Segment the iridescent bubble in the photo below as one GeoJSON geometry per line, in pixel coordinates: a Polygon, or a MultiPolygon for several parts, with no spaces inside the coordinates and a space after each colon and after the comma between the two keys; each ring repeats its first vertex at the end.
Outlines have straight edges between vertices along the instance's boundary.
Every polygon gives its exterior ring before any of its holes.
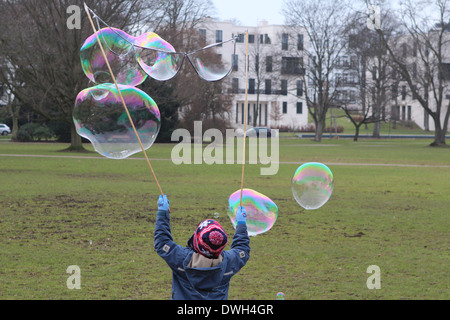
{"type": "Polygon", "coordinates": [[[137,62],[134,45],[134,38],[123,31],[119,29],[106,27],[100,30],[86,39],[80,51],[80,55],[82,67],[85,74],[91,81],[97,84],[108,83],[114,83],[97,39],[97,35],[101,43],[112,71],[118,84],[136,86],[140,84],[146,79],[147,75],[139,66],[137,62]]]}
{"type": "Polygon", "coordinates": [[[98,42],[97,35],[104,50],[109,64],[118,84],[136,86],[142,83],[146,79],[148,75],[158,80],[166,80],[172,77],[178,70],[181,65],[183,55],[170,54],[175,51],[173,47],[155,33],[145,33],[137,37],[134,37],[119,29],[106,27],[100,30],[88,38],[83,45],[80,52],[81,61],[83,70],[88,78],[92,81],[98,84],[107,83],[114,83],[98,42]],[[182,58],[178,61],[178,57],[182,58]],[[153,49],[162,50],[157,51],[153,49]]]}
{"type": "Polygon", "coordinates": [[[231,40],[220,43],[209,45],[199,50],[192,52],[187,55],[190,62],[200,77],[207,81],[217,81],[228,75],[232,69],[232,59],[228,56],[224,56],[220,53],[227,52],[234,52],[235,40],[231,40]]]}
{"type": "MultiPolygon", "coordinates": [[[[266,196],[252,189],[243,189],[242,201],[242,205],[245,209],[247,213],[246,221],[247,223],[247,229],[249,236],[254,236],[266,232],[272,228],[278,216],[278,208],[272,200],[266,196]]],[[[241,190],[239,189],[230,196],[228,202],[229,204],[228,215],[234,227],[237,225],[236,216],[237,210],[240,205],[241,190]]]]}
{"type": "Polygon", "coordinates": [[[282,292],[278,292],[276,298],[276,300],[285,300],[285,294],[282,292]]]}
{"type": "Polygon", "coordinates": [[[137,61],[142,69],[146,72],[146,74],[155,79],[161,81],[165,81],[170,79],[175,76],[181,67],[184,58],[184,54],[176,53],[174,47],[154,33],[145,33],[135,39],[136,49],[136,55],[137,61]]]}
{"type": "Polygon", "coordinates": [[[207,81],[217,81],[222,79],[230,73],[232,69],[232,63],[231,56],[223,58],[222,55],[223,52],[234,52],[235,41],[231,40],[216,44],[213,44],[189,53],[176,52],[172,46],[163,40],[152,41],[150,46],[147,44],[142,44],[147,40],[144,36],[140,36],[145,41],[136,41],[141,43],[137,53],[138,61],[143,70],[151,77],[157,80],[163,81],[168,80],[175,76],[180,69],[186,57],[197,73],[201,78],[207,81]]]}
{"type": "MultiPolygon", "coordinates": [[[[73,118],[78,134],[91,142],[97,152],[106,157],[113,159],[122,159],[127,157],[142,150],[139,143],[120,98],[119,93],[114,84],[102,84],[84,90],[79,93],[77,97],[73,113],[73,118]]],[[[156,104],[151,97],[141,90],[130,86],[125,86],[119,85],[119,88],[143,146],[145,150],[151,147],[155,140],[159,132],[161,124],[160,116],[160,112],[156,104]]]]}
{"type": "Polygon", "coordinates": [[[334,185],[333,175],[330,169],[325,164],[314,162],[306,163],[297,168],[292,180],[292,194],[299,205],[308,210],[313,210],[322,207],[330,198],[333,191],[334,185]]]}

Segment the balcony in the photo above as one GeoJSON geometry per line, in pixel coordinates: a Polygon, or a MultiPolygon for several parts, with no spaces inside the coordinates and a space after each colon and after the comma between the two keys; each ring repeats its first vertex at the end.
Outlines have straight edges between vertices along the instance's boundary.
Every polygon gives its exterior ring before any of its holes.
{"type": "Polygon", "coordinates": [[[284,67],[282,66],[281,70],[281,74],[284,75],[296,75],[301,76],[305,75],[305,68],[300,67],[298,66],[294,67],[290,67],[288,66],[284,67]]]}
{"type": "MultiPolygon", "coordinates": [[[[254,90],[248,89],[248,94],[257,94],[259,93],[261,95],[287,95],[287,91],[285,90],[265,90],[267,89],[254,90]]],[[[240,89],[234,90],[230,88],[227,92],[230,94],[245,94],[245,89],[240,89]]]]}

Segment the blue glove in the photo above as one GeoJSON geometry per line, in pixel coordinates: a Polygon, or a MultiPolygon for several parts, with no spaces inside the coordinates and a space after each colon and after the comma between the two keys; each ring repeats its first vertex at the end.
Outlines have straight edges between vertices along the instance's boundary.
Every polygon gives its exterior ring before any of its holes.
{"type": "Polygon", "coordinates": [[[166,195],[164,193],[164,196],[160,195],[158,201],[158,210],[161,211],[169,211],[169,200],[168,200],[166,195]]]}
{"type": "Polygon", "coordinates": [[[246,218],[247,214],[245,208],[242,206],[237,209],[236,218],[236,220],[238,225],[241,224],[246,224],[246,218]]]}

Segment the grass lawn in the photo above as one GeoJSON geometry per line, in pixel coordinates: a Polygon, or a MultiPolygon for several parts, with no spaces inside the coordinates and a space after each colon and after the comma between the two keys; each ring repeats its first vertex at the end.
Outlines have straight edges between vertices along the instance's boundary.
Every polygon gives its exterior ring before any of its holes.
{"type": "MultiPolygon", "coordinates": [[[[254,189],[270,197],[279,207],[279,216],[272,229],[251,239],[251,257],[248,263],[231,281],[229,298],[274,300],[278,291],[284,292],[287,299],[449,299],[449,268],[450,148],[429,148],[429,140],[362,140],[356,143],[349,140],[324,139],[321,144],[305,139],[280,139],[280,169],[276,175],[260,176],[260,169],[264,165],[246,165],[245,187],[254,189]],[[290,181],[296,168],[303,162],[317,161],[327,164],[334,174],[335,188],[330,200],[321,209],[310,211],[305,210],[296,203],[291,194],[290,181]],[[366,282],[371,274],[365,272],[370,265],[379,265],[381,274],[381,289],[368,290],[366,282]]],[[[171,291],[171,271],[153,249],[153,235],[158,189],[142,156],[138,154],[126,160],[105,159],[96,153],[80,153],[60,152],[68,145],[53,143],[24,144],[0,141],[0,299],[168,299],[171,291]],[[72,265],[80,266],[81,273],[81,290],[68,290],[66,283],[69,276],[65,269],[72,265]]],[[[200,221],[219,213],[218,220],[231,236],[234,230],[226,214],[228,196],[240,187],[241,165],[174,165],[170,160],[173,144],[156,144],[147,152],[163,190],[170,198],[172,230],[175,241],[184,245],[200,221]]]]}
{"type": "MultiPolygon", "coordinates": [[[[434,135],[434,131],[425,131],[413,122],[397,121],[394,125],[394,121],[382,122],[380,124],[380,135],[392,136],[399,135],[434,135]]],[[[344,128],[342,134],[351,135],[355,135],[355,127],[347,117],[343,110],[333,108],[328,111],[325,122],[325,126],[333,128],[337,126],[344,128]]],[[[370,123],[362,126],[361,125],[359,135],[362,136],[372,136],[374,127],[374,123],[370,123]]],[[[296,136],[297,132],[281,132],[282,136],[292,137],[296,136]]],[[[308,113],[308,123],[314,123],[312,116],[308,113]]],[[[331,133],[328,131],[324,131],[323,136],[326,137],[331,133]]],[[[331,134],[335,134],[334,130],[331,134]]]]}

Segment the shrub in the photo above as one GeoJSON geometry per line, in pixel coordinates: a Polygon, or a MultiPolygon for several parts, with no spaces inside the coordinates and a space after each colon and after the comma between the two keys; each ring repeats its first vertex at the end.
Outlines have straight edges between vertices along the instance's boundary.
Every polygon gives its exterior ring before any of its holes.
{"type": "Polygon", "coordinates": [[[290,131],[288,126],[278,126],[279,133],[280,132],[288,132],[290,131]]]}
{"type": "Polygon", "coordinates": [[[299,132],[315,132],[315,125],[312,123],[310,123],[305,126],[300,127],[299,132]]]}
{"type": "Polygon", "coordinates": [[[53,131],[47,127],[41,125],[36,123],[28,123],[23,125],[22,125],[18,131],[16,136],[16,140],[20,142],[40,141],[43,139],[47,140],[53,137],[54,135],[53,131]]]}
{"type": "Polygon", "coordinates": [[[344,128],[343,126],[331,127],[329,126],[325,128],[324,133],[342,133],[344,132],[344,128]]]}
{"type": "Polygon", "coordinates": [[[54,136],[54,134],[52,130],[46,127],[42,126],[41,126],[34,131],[34,136],[33,134],[34,139],[37,139],[37,141],[41,141],[43,139],[46,141],[54,136]]]}
{"type": "Polygon", "coordinates": [[[29,134],[27,130],[19,129],[16,134],[15,141],[22,142],[28,142],[32,141],[31,135],[29,134]]]}
{"type": "Polygon", "coordinates": [[[21,126],[20,125],[19,131],[23,130],[23,131],[27,132],[30,137],[30,141],[33,140],[34,140],[34,134],[36,130],[40,127],[40,125],[36,123],[28,123],[21,126]]]}

